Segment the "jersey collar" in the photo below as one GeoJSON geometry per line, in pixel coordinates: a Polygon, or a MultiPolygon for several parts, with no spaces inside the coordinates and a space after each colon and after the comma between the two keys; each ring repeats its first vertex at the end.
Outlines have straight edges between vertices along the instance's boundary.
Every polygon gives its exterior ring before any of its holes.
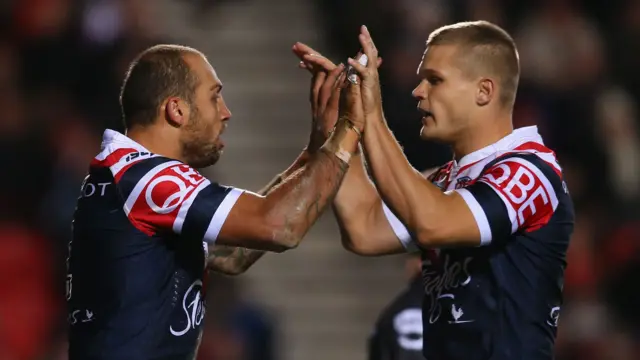
{"type": "Polygon", "coordinates": [[[543,145],[543,141],[538,131],[537,126],[529,126],[516,129],[508,135],[494,143],[464,156],[458,162],[454,159],[453,163],[454,167],[458,168],[466,166],[486,158],[497,153],[508,151],[528,142],[535,142],[543,145]]]}
{"type": "Polygon", "coordinates": [[[106,129],[103,135],[103,138],[101,146],[101,151],[105,151],[105,149],[111,149],[111,151],[124,148],[132,148],[142,152],[149,152],[146,148],[131,139],[125,135],[118,132],[110,129],[106,129]]]}

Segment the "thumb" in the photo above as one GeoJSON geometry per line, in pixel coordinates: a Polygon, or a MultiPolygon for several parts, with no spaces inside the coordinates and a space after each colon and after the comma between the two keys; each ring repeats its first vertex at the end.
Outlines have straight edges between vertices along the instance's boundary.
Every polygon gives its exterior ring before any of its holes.
{"type": "Polygon", "coordinates": [[[361,91],[361,87],[360,83],[356,84],[349,82],[346,90],[345,99],[346,104],[345,114],[352,122],[356,123],[360,123],[364,114],[363,109],[361,91]]]}
{"type": "Polygon", "coordinates": [[[348,82],[346,92],[346,101],[348,106],[350,107],[355,105],[361,102],[361,84],[359,81],[357,84],[351,83],[353,82],[348,82]]]}

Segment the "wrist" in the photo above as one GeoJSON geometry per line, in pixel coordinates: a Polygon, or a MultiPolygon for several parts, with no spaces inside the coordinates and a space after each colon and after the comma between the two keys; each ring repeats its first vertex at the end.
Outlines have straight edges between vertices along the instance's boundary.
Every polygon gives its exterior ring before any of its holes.
{"type": "Polygon", "coordinates": [[[370,131],[367,129],[377,129],[381,126],[386,127],[387,125],[386,120],[383,113],[381,112],[375,112],[368,115],[366,117],[365,131],[370,131]]]}
{"type": "Polygon", "coordinates": [[[367,123],[372,122],[376,122],[381,123],[385,122],[385,120],[384,113],[382,109],[377,109],[367,113],[365,116],[367,123]]]}
{"type": "Polygon", "coordinates": [[[332,132],[332,129],[328,130],[323,129],[320,127],[314,127],[310,135],[308,145],[303,149],[309,153],[313,153],[317,152],[330,136],[332,132]]]}
{"type": "Polygon", "coordinates": [[[361,132],[351,121],[345,118],[340,118],[337,123],[336,126],[329,139],[322,147],[323,150],[332,153],[343,161],[348,164],[352,155],[357,153],[361,137],[361,132]]]}
{"type": "Polygon", "coordinates": [[[360,124],[353,121],[348,117],[344,116],[339,119],[339,122],[341,122],[345,124],[349,130],[355,132],[359,139],[360,140],[361,140],[364,132],[365,124],[360,124]]]}

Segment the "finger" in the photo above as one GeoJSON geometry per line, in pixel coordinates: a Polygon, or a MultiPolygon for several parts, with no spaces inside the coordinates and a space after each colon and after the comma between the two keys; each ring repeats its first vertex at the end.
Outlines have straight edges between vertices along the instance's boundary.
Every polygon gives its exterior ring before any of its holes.
{"type": "Polygon", "coordinates": [[[351,104],[351,101],[357,103],[360,98],[360,93],[361,87],[360,83],[356,84],[350,83],[346,86],[348,86],[347,91],[347,99],[349,99],[351,104]]]}
{"type": "MultiPolygon", "coordinates": [[[[383,60],[382,58],[378,56],[377,67],[378,69],[382,64],[383,60]]],[[[360,57],[363,53],[362,51],[359,51],[354,58],[355,59],[359,59],[360,57]]]]}
{"type": "Polygon", "coordinates": [[[332,93],[332,90],[336,87],[338,78],[344,69],[344,65],[342,63],[338,66],[328,74],[320,90],[319,101],[319,109],[323,109],[328,101],[332,93]]]}
{"type": "Polygon", "coordinates": [[[320,72],[316,72],[312,81],[312,87],[311,92],[312,100],[311,98],[312,103],[316,109],[319,109],[320,104],[319,101],[319,92],[321,87],[324,83],[326,78],[327,73],[323,71],[318,71],[320,72]]]}
{"type": "Polygon", "coordinates": [[[343,71],[339,76],[337,80],[336,87],[340,89],[342,89],[346,87],[347,85],[347,73],[343,71]]]}
{"type": "Polygon", "coordinates": [[[345,106],[344,113],[352,122],[359,123],[363,114],[362,105],[361,87],[360,83],[357,84],[349,83],[344,91],[346,92],[345,97],[345,106]]]}
{"type": "MultiPolygon", "coordinates": [[[[368,56],[370,60],[377,59],[378,55],[378,52],[370,33],[364,24],[361,28],[361,34],[359,35],[359,39],[364,53],[368,56]]],[[[377,67],[377,60],[375,61],[370,61],[367,67],[377,67]]]]}
{"type": "Polygon", "coordinates": [[[303,61],[300,61],[298,65],[299,68],[303,69],[308,70],[308,71],[313,73],[314,68],[313,67],[312,65],[308,64],[303,61]]]}
{"type": "Polygon", "coordinates": [[[365,75],[367,72],[367,68],[361,64],[357,61],[351,58],[348,58],[348,62],[361,77],[365,75]]]}
{"type": "Polygon", "coordinates": [[[301,60],[301,63],[304,63],[304,66],[299,65],[300,68],[304,68],[313,73],[315,70],[315,65],[308,63],[303,61],[305,55],[311,55],[315,56],[324,57],[312,48],[305,44],[298,42],[292,46],[292,50],[297,57],[301,60]]]}
{"type": "Polygon", "coordinates": [[[341,91],[342,91],[345,78],[345,73],[341,72],[337,80],[336,86],[332,89],[330,97],[326,106],[325,111],[336,111],[339,107],[341,95],[341,91]]]}
{"type": "Polygon", "coordinates": [[[300,58],[306,54],[314,54],[321,55],[319,52],[304,43],[298,42],[294,44],[292,49],[294,53],[295,54],[300,58]]]}
{"type": "Polygon", "coordinates": [[[336,68],[336,65],[330,60],[322,56],[314,54],[305,54],[303,57],[303,61],[307,64],[309,64],[315,68],[313,69],[319,70],[323,70],[329,72],[336,68]]]}

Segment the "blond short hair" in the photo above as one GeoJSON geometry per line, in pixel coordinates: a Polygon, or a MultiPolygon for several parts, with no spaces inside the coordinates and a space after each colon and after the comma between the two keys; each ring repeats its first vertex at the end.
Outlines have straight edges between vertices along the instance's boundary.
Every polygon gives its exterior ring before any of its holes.
{"type": "Polygon", "coordinates": [[[501,90],[499,99],[502,106],[513,107],[515,101],[520,74],[519,56],[513,38],[501,27],[486,21],[470,21],[468,22],[461,22],[441,27],[431,33],[426,43],[427,47],[438,45],[452,45],[459,46],[461,53],[459,65],[462,70],[470,76],[476,76],[482,73],[487,73],[497,78],[501,90]]]}

